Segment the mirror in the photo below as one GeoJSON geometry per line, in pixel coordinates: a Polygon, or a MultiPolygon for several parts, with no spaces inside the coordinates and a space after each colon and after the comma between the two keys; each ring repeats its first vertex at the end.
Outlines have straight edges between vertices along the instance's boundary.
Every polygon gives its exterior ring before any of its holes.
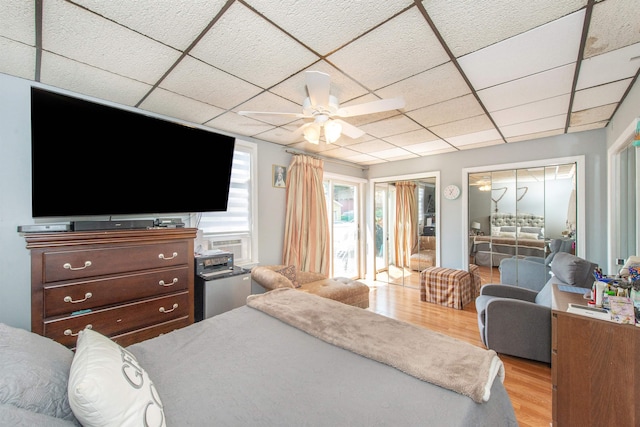
{"type": "Polygon", "coordinates": [[[468,175],[469,262],[479,266],[484,277],[492,283],[505,283],[537,290],[542,288],[550,276],[550,262],[557,251],[575,253],[577,224],[576,205],[576,162],[543,166],[474,172],[468,175]]]}
{"type": "Polygon", "coordinates": [[[419,288],[419,272],[428,267],[437,265],[436,234],[437,213],[436,198],[436,177],[426,177],[417,179],[396,180],[387,182],[375,182],[374,187],[374,247],[375,279],[387,283],[419,288]]]}

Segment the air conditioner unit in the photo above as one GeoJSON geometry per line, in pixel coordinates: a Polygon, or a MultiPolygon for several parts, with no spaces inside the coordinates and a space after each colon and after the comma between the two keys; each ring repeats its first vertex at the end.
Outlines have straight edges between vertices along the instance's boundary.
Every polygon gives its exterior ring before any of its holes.
{"type": "Polygon", "coordinates": [[[233,253],[235,261],[247,259],[248,255],[249,239],[245,238],[236,238],[234,239],[217,239],[209,241],[209,249],[214,250],[220,250],[233,253]]]}

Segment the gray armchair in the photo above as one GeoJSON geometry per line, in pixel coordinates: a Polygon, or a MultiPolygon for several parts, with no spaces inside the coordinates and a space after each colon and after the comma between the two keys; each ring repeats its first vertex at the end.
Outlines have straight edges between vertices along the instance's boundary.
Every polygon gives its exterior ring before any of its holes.
{"type": "Polygon", "coordinates": [[[500,353],[550,363],[551,359],[551,295],[553,283],[577,286],[590,289],[593,282],[593,272],[597,265],[568,253],[557,253],[550,269],[554,275],[539,292],[524,288],[510,285],[486,285],[482,287],[480,296],[476,298],[476,306],[479,330],[482,342],[486,347],[500,353]]]}
{"type": "Polygon", "coordinates": [[[551,269],[551,264],[557,253],[564,252],[568,253],[572,250],[574,241],[573,239],[552,239],[549,243],[550,254],[545,258],[539,257],[516,257],[506,258],[501,261],[499,266],[500,274],[500,283],[512,285],[537,291],[541,290],[549,278],[551,269]]]}

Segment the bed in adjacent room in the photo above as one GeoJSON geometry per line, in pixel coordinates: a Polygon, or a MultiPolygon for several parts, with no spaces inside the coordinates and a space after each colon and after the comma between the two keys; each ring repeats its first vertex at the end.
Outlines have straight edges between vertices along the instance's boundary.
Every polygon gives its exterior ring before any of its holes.
{"type": "MultiPolygon", "coordinates": [[[[262,425],[295,426],[357,425],[504,426],[517,425],[512,405],[503,384],[504,368],[496,353],[426,329],[384,317],[369,311],[291,289],[279,290],[249,297],[247,305],[153,339],[122,348],[95,331],[83,331],[80,335],[76,354],[46,338],[4,326],[0,331],[0,351],[15,361],[1,370],[43,372],[62,371],[55,379],[41,378],[40,384],[47,381],[61,382],[69,372],[69,403],[61,402],[62,396],[36,415],[55,419],[56,423],[28,418],[28,425],[73,425],[75,418],[104,421],[116,417],[144,418],[148,425],[186,426],[219,425],[262,425]],[[32,370],[39,357],[33,354],[21,363],[19,353],[31,346],[26,342],[36,342],[44,365],[56,360],[56,369],[32,370]],[[7,343],[6,332],[14,330],[22,339],[7,343]]],[[[20,408],[20,399],[0,400],[0,423],[7,420],[20,421],[20,415],[37,410],[56,396],[48,396],[35,403],[26,401],[20,408]]],[[[60,393],[62,387],[48,387],[52,393],[60,393]]],[[[13,384],[13,391],[30,384],[13,384]]],[[[21,375],[15,374],[12,381],[20,382],[21,375]]],[[[25,399],[35,394],[24,393],[25,399]]]]}

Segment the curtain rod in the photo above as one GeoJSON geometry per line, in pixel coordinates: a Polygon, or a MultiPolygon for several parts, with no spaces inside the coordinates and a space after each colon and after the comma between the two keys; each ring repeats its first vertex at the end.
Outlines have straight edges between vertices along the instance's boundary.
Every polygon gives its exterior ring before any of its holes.
{"type": "Polygon", "coordinates": [[[322,160],[326,162],[338,164],[355,168],[360,169],[364,171],[370,169],[366,166],[364,166],[355,164],[337,159],[330,158],[323,156],[318,155],[310,154],[303,152],[296,151],[289,149],[285,149],[284,151],[290,154],[297,155],[305,155],[314,158],[322,160]]]}

